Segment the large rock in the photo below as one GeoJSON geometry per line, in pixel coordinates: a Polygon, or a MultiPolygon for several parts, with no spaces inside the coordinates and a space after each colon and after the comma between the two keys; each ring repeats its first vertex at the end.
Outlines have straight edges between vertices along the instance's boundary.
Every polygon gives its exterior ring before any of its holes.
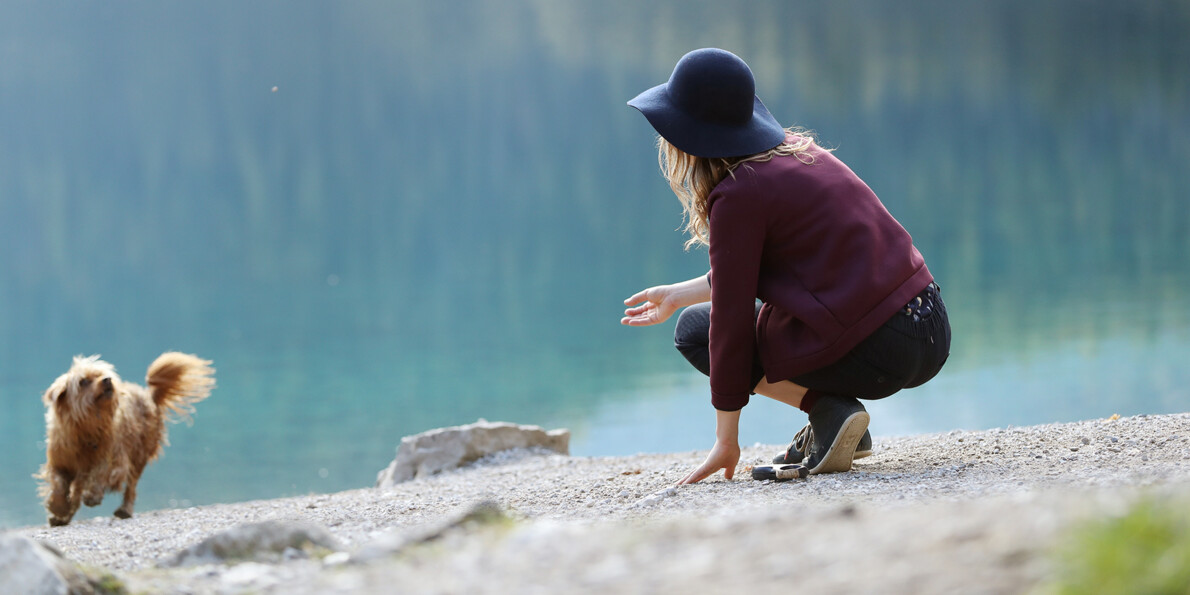
{"type": "Polygon", "coordinates": [[[393,462],[378,474],[377,487],[384,487],[458,467],[497,452],[513,449],[542,448],[565,455],[569,454],[569,431],[564,429],[547,431],[538,426],[481,420],[473,424],[436,429],[419,434],[402,438],[393,462]]]}
{"type": "Polygon", "coordinates": [[[297,522],[265,521],[260,523],[241,525],[211,536],[199,543],[176,554],[173,558],[163,562],[162,566],[187,566],[210,564],[248,562],[277,562],[287,557],[303,557],[340,551],[341,547],[331,534],[319,526],[297,522]]]}
{"type": "Polygon", "coordinates": [[[88,578],[71,562],[66,559],[57,550],[26,537],[14,534],[0,535],[0,593],[34,595],[65,595],[92,594],[96,592],[88,578]]]}

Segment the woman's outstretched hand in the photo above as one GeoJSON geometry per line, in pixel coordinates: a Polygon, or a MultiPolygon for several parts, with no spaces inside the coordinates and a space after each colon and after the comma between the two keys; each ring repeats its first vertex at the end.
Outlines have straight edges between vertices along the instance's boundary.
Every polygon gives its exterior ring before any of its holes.
{"type": "Polygon", "coordinates": [[[629,307],[624,312],[624,316],[621,320],[621,324],[631,326],[647,326],[661,323],[667,320],[680,307],[670,298],[674,292],[672,285],[661,285],[642,290],[623,302],[629,307]]]}
{"type": "Polygon", "coordinates": [[[681,308],[710,300],[710,286],[707,281],[707,275],[669,285],[659,285],[640,291],[624,301],[627,307],[620,324],[631,326],[645,326],[659,324],[669,319],[675,311],[681,308]]]}

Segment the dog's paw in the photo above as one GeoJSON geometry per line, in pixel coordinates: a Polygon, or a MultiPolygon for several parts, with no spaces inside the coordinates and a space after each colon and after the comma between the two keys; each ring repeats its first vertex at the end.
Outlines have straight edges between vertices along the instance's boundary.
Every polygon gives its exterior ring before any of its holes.
{"type": "Polygon", "coordinates": [[[119,508],[114,512],[114,516],[120,519],[127,519],[132,517],[132,513],[128,511],[123,508],[119,508]]]}
{"type": "Polygon", "coordinates": [[[89,494],[84,496],[83,501],[84,504],[89,507],[93,507],[97,506],[101,504],[103,500],[103,494],[95,495],[89,494]]]}
{"type": "Polygon", "coordinates": [[[70,523],[71,518],[63,518],[52,516],[48,517],[48,522],[51,527],[64,526],[70,523]]]}

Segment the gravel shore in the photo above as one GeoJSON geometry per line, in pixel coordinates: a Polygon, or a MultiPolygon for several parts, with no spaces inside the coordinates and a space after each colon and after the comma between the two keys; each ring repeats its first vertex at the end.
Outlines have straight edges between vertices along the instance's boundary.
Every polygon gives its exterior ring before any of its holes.
{"type": "Polygon", "coordinates": [[[132,520],[90,519],[59,528],[27,527],[15,532],[50,544],[81,565],[107,569],[133,592],[223,593],[557,592],[780,591],[820,588],[833,592],[928,593],[954,592],[1016,593],[1030,588],[1046,577],[1048,548],[1072,522],[1119,512],[1140,496],[1190,497],[1190,413],[891,438],[875,437],[875,455],[856,462],[852,472],[784,482],[753,481],[745,466],[766,463],[783,445],[745,447],[735,481],[725,481],[721,473],[696,485],[674,487],[674,483],[703,460],[705,451],[586,459],[511,450],[452,471],[382,489],[367,488],[332,494],[138,513],[132,520]],[[347,552],[322,558],[298,556],[283,562],[158,569],[158,563],[212,535],[243,524],[269,520],[296,521],[324,526],[347,552]],[[495,502],[512,520],[441,531],[480,501],[495,502]]]}

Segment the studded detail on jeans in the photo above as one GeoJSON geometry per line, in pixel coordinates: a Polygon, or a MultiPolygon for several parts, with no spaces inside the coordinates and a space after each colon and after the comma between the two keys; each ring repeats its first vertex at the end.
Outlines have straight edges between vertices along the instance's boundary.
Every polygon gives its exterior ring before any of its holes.
{"type": "Polygon", "coordinates": [[[911,317],[916,322],[929,319],[933,313],[935,306],[935,299],[938,294],[938,287],[935,283],[931,282],[928,286],[903,308],[901,312],[905,315],[911,317]]]}

